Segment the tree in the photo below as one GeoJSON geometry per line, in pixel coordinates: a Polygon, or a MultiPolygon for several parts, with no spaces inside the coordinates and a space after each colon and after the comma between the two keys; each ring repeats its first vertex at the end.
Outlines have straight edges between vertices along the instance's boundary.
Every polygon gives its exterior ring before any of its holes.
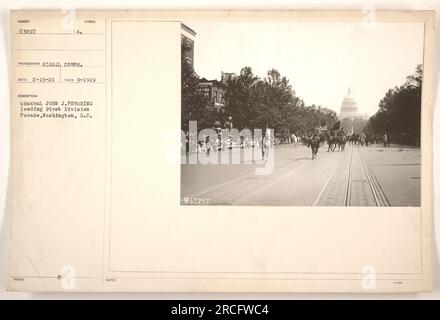
{"type": "Polygon", "coordinates": [[[209,107],[209,100],[198,87],[199,82],[199,78],[189,63],[185,59],[183,54],[185,49],[186,48],[182,47],[181,64],[181,130],[188,131],[189,121],[197,121],[199,128],[205,128],[212,127],[215,117],[215,113],[213,109],[209,107]]]}
{"type": "Polygon", "coordinates": [[[329,109],[315,106],[306,106],[303,100],[297,96],[288,79],[280,74],[276,69],[270,69],[263,80],[253,74],[251,67],[243,67],[239,76],[227,82],[227,91],[225,96],[226,106],[226,114],[233,117],[234,126],[240,129],[247,128],[253,129],[256,128],[270,128],[275,130],[275,134],[279,136],[286,136],[290,133],[298,134],[300,135],[325,122],[332,126],[337,120],[337,116],[335,112],[329,109]]]}
{"type": "Polygon", "coordinates": [[[417,65],[415,73],[407,77],[405,83],[400,86],[389,89],[379,103],[379,110],[370,118],[366,128],[367,131],[374,134],[380,134],[387,133],[391,139],[398,143],[403,143],[418,144],[420,140],[421,102],[421,96],[423,73],[421,65],[417,65]]]}

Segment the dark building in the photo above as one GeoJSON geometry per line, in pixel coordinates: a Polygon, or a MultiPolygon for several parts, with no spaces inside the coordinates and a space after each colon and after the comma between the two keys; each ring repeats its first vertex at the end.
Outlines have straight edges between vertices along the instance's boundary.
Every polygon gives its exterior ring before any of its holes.
{"type": "Polygon", "coordinates": [[[196,32],[184,24],[182,22],[181,27],[181,47],[183,56],[185,60],[186,61],[190,64],[193,69],[194,67],[194,37],[196,36],[196,32]]]}
{"type": "Polygon", "coordinates": [[[200,90],[205,93],[205,96],[210,100],[209,107],[215,107],[218,111],[222,110],[225,104],[225,95],[227,88],[227,81],[228,81],[236,77],[236,74],[232,73],[227,73],[221,72],[221,81],[215,80],[217,79],[212,80],[208,80],[205,78],[200,79],[199,86],[200,90]]]}
{"type": "Polygon", "coordinates": [[[226,86],[223,82],[216,80],[208,80],[205,78],[201,78],[199,84],[199,88],[205,95],[209,101],[209,107],[214,107],[220,111],[224,107],[225,103],[225,98],[226,86]]]}
{"type": "Polygon", "coordinates": [[[222,71],[221,74],[221,80],[223,83],[227,83],[230,79],[231,80],[238,76],[234,73],[227,73],[222,71]]]}
{"type": "Polygon", "coordinates": [[[215,108],[218,113],[218,119],[214,125],[218,127],[221,126],[225,127],[226,126],[231,125],[231,119],[228,120],[225,114],[225,96],[227,89],[227,82],[237,76],[233,73],[227,73],[221,72],[221,81],[215,80],[209,80],[205,78],[200,79],[199,84],[199,88],[205,95],[209,101],[207,107],[210,108],[215,108]]]}

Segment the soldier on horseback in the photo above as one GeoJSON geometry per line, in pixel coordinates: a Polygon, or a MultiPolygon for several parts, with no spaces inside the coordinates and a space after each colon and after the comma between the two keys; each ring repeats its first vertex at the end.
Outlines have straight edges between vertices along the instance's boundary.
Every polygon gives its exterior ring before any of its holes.
{"type": "Polygon", "coordinates": [[[313,133],[310,139],[310,146],[312,150],[312,160],[317,157],[317,155],[321,140],[321,133],[319,129],[320,128],[316,128],[313,133]]]}
{"type": "Polygon", "coordinates": [[[326,132],[325,137],[325,139],[327,142],[328,147],[327,152],[332,151],[334,151],[334,149],[336,145],[336,137],[333,131],[329,130],[331,131],[326,132]]]}
{"type": "Polygon", "coordinates": [[[326,136],[327,135],[323,134],[327,132],[327,125],[324,120],[319,127],[315,128],[314,132],[308,140],[308,141],[307,145],[311,147],[312,151],[312,160],[317,157],[318,150],[320,146],[321,142],[325,140],[326,136]]]}
{"type": "Polygon", "coordinates": [[[337,135],[337,142],[339,149],[338,151],[344,151],[347,139],[345,133],[341,127],[337,135]]]}
{"type": "Polygon", "coordinates": [[[337,121],[326,134],[326,138],[328,146],[328,148],[327,152],[331,151],[333,152],[338,144],[339,138],[339,134],[338,136],[337,130],[340,130],[340,121],[337,121]]]}

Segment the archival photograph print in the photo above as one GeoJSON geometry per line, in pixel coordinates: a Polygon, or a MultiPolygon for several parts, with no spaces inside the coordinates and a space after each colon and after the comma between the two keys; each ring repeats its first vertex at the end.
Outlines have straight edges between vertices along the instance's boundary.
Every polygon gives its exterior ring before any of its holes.
{"type": "Polygon", "coordinates": [[[419,207],[421,200],[421,100],[423,69],[424,25],[420,23],[322,23],[182,21],[181,30],[181,205],[288,206],[316,206],[419,207]]]}

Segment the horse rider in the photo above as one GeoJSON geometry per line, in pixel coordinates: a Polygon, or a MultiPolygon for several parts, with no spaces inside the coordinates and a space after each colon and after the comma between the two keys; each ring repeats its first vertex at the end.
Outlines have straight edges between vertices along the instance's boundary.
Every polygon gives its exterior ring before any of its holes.
{"type": "Polygon", "coordinates": [[[312,160],[317,157],[320,141],[320,132],[319,128],[315,128],[315,129],[310,139],[310,146],[312,150],[312,160]]]}
{"type": "Polygon", "coordinates": [[[388,138],[386,133],[384,133],[383,138],[384,147],[387,147],[388,143],[388,138]]]}
{"type": "Polygon", "coordinates": [[[344,130],[341,128],[338,133],[339,138],[340,137],[344,137],[345,139],[346,136],[344,130]]]}
{"type": "Polygon", "coordinates": [[[314,139],[319,137],[320,133],[319,129],[317,128],[316,127],[313,133],[311,138],[314,139]]]}

